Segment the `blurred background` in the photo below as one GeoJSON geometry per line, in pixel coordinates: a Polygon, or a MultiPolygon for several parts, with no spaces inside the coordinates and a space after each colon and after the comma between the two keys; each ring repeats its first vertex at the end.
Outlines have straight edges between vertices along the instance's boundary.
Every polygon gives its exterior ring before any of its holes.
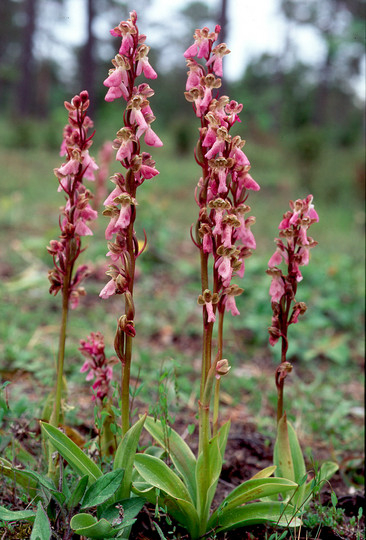
{"type": "MultiPolygon", "coordinates": [[[[224,381],[227,405],[238,404],[255,417],[258,427],[273,434],[273,412],[276,401],[273,374],[280,352],[269,348],[267,330],[271,317],[266,270],[279,223],[290,199],[303,198],[311,192],[321,220],[310,233],[320,244],[314,249],[297,297],[310,306],[301,323],[291,328],[290,360],[298,366],[288,386],[292,414],[301,416],[310,436],[322,438],[341,452],[362,445],[364,289],[364,148],[365,4],[364,0],[157,0],[125,2],[113,0],[0,0],[0,294],[0,367],[3,380],[17,381],[20,396],[27,396],[23,410],[27,412],[31,398],[38,404],[42,391],[34,394],[34,380],[46,391],[53,383],[60,305],[60,298],[48,295],[47,270],[53,262],[45,249],[51,239],[58,236],[58,210],[63,201],[52,170],[63,162],[58,152],[67,115],[62,103],[85,88],[90,92],[96,131],[91,154],[96,157],[105,140],[112,140],[122,124],[122,103],[106,103],[103,83],[120,42],[108,32],[135,9],[138,14],[138,25],[151,47],[149,58],[159,77],[149,82],[156,94],[149,100],[157,120],[153,127],[165,144],[153,152],[160,175],[140,188],[137,227],[139,237],[146,228],[149,246],[139,262],[141,274],[136,291],[138,335],[135,352],[134,377],[155,381],[157,403],[161,389],[174,392],[175,383],[167,387],[162,384],[177,372],[182,404],[195,400],[200,352],[200,313],[195,302],[200,288],[198,254],[188,235],[197,213],[193,192],[201,172],[192,158],[199,124],[184,96],[186,69],[183,53],[191,43],[195,27],[222,25],[220,40],[226,42],[232,53],[224,58],[224,92],[244,106],[237,132],[247,141],[245,150],[252,164],[252,175],[262,188],[248,199],[257,222],[253,230],[257,240],[257,253],[246,263],[245,292],[238,302],[242,316],[227,320],[226,354],[232,364],[234,376],[224,381]]],[[[97,295],[105,283],[105,224],[101,216],[83,258],[94,270],[86,286],[88,295],[70,319],[67,372],[72,384],[83,385],[78,340],[97,330],[103,331],[111,354],[120,299],[100,300],[97,295]]],[[[146,387],[146,398],[151,400],[151,390],[146,387]]],[[[120,169],[112,162],[111,174],[120,169]]]]}

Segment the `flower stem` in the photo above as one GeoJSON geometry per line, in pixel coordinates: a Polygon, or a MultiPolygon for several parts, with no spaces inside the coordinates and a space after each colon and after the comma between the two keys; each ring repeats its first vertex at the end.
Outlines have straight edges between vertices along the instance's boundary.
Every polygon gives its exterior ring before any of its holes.
{"type": "MultiPolygon", "coordinates": [[[[63,383],[65,348],[67,323],[69,306],[69,291],[73,264],[68,261],[66,273],[64,277],[62,292],[62,315],[60,328],[57,369],[56,394],[52,413],[50,419],[50,424],[55,427],[59,427],[60,419],[61,406],[63,383]]],[[[51,443],[49,446],[49,476],[55,476],[55,468],[52,457],[53,449],[51,443]]]]}
{"type": "MultiPolygon", "coordinates": [[[[214,398],[213,413],[213,436],[217,435],[218,427],[219,406],[220,394],[220,379],[216,379],[215,386],[214,398]]],[[[218,333],[218,349],[216,361],[222,360],[223,342],[223,331],[224,311],[219,310],[218,333]]]]}
{"type": "Polygon", "coordinates": [[[130,372],[132,353],[132,337],[127,335],[126,338],[125,361],[124,365],[122,367],[121,390],[121,413],[122,433],[123,437],[128,430],[130,426],[130,402],[129,398],[130,376],[130,372]]]}
{"type": "Polygon", "coordinates": [[[220,393],[220,380],[222,379],[216,379],[215,386],[214,398],[213,415],[213,436],[217,435],[218,427],[219,405],[220,393]]]}
{"type": "MultiPolygon", "coordinates": [[[[132,355],[132,349],[133,345],[132,336],[126,334],[125,345],[125,360],[122,366],[121,387],[121,415],[122,435],[123,437],[130,427],[130,397],[129,393],[130,383],[130,375],[132,355]]],[[[127,231],[127,249],[129,256],[129,291],[132,304],[133,304],[133,292],[135,272],[135,255],[134,234],[135,208],[132,206],[132,213],[130,222],[127,231]]],[[[126,300],[125,305],[125,313],[128,320],[134,320],[134,309],[126,300]]],[[[134,178],[131,174],[130,180],[127,184],[127,190],[134,198],[136,194],[136,187],[134,184],[134,178]]]]}

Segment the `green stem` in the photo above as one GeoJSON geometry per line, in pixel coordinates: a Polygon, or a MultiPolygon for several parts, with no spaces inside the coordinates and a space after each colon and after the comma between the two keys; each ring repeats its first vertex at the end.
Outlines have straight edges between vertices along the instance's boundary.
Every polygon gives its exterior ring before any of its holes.
{"type": "Polygon", "coordinates": [[[283,415],[283,401],[284,379],[282,379],[277,387],[277,425],[283,415]]]}
{"type": "MultiPolygon", "coordinates": [[[[133,340],[132,336],[126,334],[125,339],[125,360],[122,366],[121,383],[121,417],[122,435],[123,437],[130,427],[130,397],[129,393],[130,383],[130,376],[132,356],[133,340]]],[[[128,269],[129,277],[129,290],[131,297],[132,305],[133,303],[133,293],[135,270],[135,256],[134,233],[134,222],[136,217],[135,208],[136,207],[132,206],[131,220],[126,233],[127,250],[129,254],[129,265],[128,269]]],[[[134,184],[134,175],[128,175],[127,190],[133,198],[136,194],[136,187],[134,184]]],[[[134,309],[125,300],[125,313],[128,319],[134,319],[134,309]]]]}
{"type": "Polygon", "coordinates": [[[222,379],[216,379],[215,386],[214,396],[213,417],[213,436],[217,435],[218,427],[219,405],[220,395],[220,380],[222,379]]]}
{"type": "MultiPolygon", "coordinates": [[[[208,372],[210,368],[211,358],[212,324],[207,323],[207,314],[203,305],[203,331],[202,354],[201,374],[200,389],[200,400],[202,401],[206,381],[208,372]]],[[[200,250],[201,262],[201,277],[202,293],[209,288],[208,275],[208,254],[203,252],[203,249],[200,250]]]]}
{"type": "Polygon", "coordinates": [[[209,449],[211,436],[210,419],[210,404],[212,395],[213,383],[215,379],[215,374],[216,368],[214,363],[209,371],[206,383],[202,401],[199,402],[199,423],[201,447],[199,454],[202,452],[203,456],[202,467],[203,465],[203,472],[202,477],[203,485],[198,486],[202,496],[200,503],[199,511],[200,529],[200,535],[204,535],[206,530],[209,508],[207,508],[207,495],[211,480],[211,467],[209,449]]]}
{"type": "MultiPolygon", "coordinates": [[[[285,379],[281,378],[277,385],[277,424],[283,415],[284,403],[284,385],[285,379]]],[[[287,361],[286,357],[288,348],[287,331],[287,323],[283,331],[281,346],[281,364],[287,361]]],[[[286,306],[286,323],[288,318],[289,306],[286,306]]],[[[291,302],[287,303],[290,304],[291,302]]]]}
{"type": "Polygon", "coordinates": [[[130,427],[130,401],[129,397],[130,377],[130,373],[132,354],[132,337],[127,335],[126,338],[125,359],[125,363],[122,367],[121,390],[121,413],[122,433],[123,437],[130,427]]]}
{"type": "MultiPolygon", "coordinates": [[[[69,263],[66,265],[67,269],[63,282],[62,293],[62,315],[60,328],[57,367],[56,394],[52,413],[50,419],[50,424],[55,427],[59,426],[60,421],[63,384],[65,349],[69,302],[69,291],[73,265],[69,263]]],[[[48,448],[49,452],[49,476],[55,476],[55,468],[52,457],[53,449],[52,445],[50,443],[48,448]]]]}
{"type": "MultiPolygon", "coordinates": [[[[220,379],[216,379],[214,396],[213,417],[213,436],[215,436],[218,430],[219,403],[220,395],[220,379]]],[[[216,361],[222,360],[223,344],[223,331],[224,311],[219,311],[218,332],[218,351],[216,361]]]]}

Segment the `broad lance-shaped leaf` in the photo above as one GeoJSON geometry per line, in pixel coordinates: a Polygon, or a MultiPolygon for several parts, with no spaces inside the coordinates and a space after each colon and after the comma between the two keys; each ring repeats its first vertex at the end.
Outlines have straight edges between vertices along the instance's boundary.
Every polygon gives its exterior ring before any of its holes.
{"type": "Polygon", "coordinates": [[[91,507],[100,505],[112,497],[119,487],[122,481],[124,473],[124,469],[116,469],[104,475],[96,480],[88,489],[83,499],[81,509],[91,508],[91,507]]]}
{"type": "Polygon", "coordinates": [[[289,491],[293,491],[298,487],[297,484],[289,480],[281,478],[258,478],[256,479],[251,479],[236,487],[224,500],[220,505],[218,509],[214,512],[209,521],[209,525],[213,527],[217,525],[223,515],[230,513],[232,509],[236,508],[247,502],[282,493],[289,491]]]}
{"type": "Polygon", "coordinates": [[[227,443],[229,433],[231,424],[230,420],[221,426],[218,432],[218,440],[222,461],[224,460],[224,455],[227,443]]]}
{"type": "MultiPolygon", "coordinates": [[[[301,520],[296,517],[296,510],[292,507],[281,502],[256,502],[240,507],[233,508],[229,511],[221,514],[217,516],[217,527],[215,530],[216,533],[228,531],[239,527],[243,527],[256,524],[269,523],[273,523],[282,527],[291,527],[293,528],[301,526],[301,520]]],[[[210,520],[206,531],[211,530],[212,525],[210,520]]]]}
{"type": "Polygon", "coordinates": [[[29,521],[34,521],[36,514],[35,512],[30,510],[12,511],[2,506],[0,506],[0,520],[5,521],[24,521],[22,520],[29,521]]]}
{"type": "Polygon", "coordinates": [[[5,459],[0,457],[0,476],[3,475],[11,479],[21,486],[26,490],[30,497],[35,497],[37,492],[37,488],[38,482],[32,476],[32,479],[29,475],[25,474],[25,471],[16,469],[9,461],[5,459]]]}
{"type": "Polygon", "coordinates": [[[88,476],[86,475],[79,479],[75,488],[71,493],[66,503],[67,509],[71,510],[77,506],[80,502],[87,488],[88,482],[88,476]]]}
{"type": "Polygon", "coordinates": [[[89,479],[89,483],[91,484],[96,481],[96,479],[102,476],[102,472],[100,469],[79,447],[57,428],[47,423],[41,422],[41,427],[45,436],[49,438],[53,446],[69,464],[73,470],[81,476],[87,475],[89,479]]]}
{"type": "Polygon", "coordinates": [[[130,496],[132,476],[133,466],[136,452],[142,429],[147,415],[145,414],[126,432],[119,445],[116,452],[113,465],[113,469],[124,469],[125,472],[120,487],[116,493],[116,498],[120,499],[124,499],[130,496]]]}
{"type": "Polygon", "coordinates": [[[112,538],[116,536],[116,529],[112,527],[110,523],[104,519],[98,520],[94,516],[85,513],[81,513],[74,516],[71,520],[70,526],[76,534],[82,535],[88,538],[102,540],[106,538],[112,538]]]}
{"type": "Polygon", "coordinates": [[[36,516],[32,530],[31,537],[30,535],[30,540],[50,540],[51,536],[51,528],[49,520],[40,500],[37,506],[37,511],[36,516]]]}
{"type": "Polygon", "coordinates": [[[264,468],[250,478],[252,479],[250,480],[262,478],[267,478],[271,476],[275,471],[277,468],[275,465],[264,468]]]}
{"type": "Polygon", "coordinates": [[[120,508],[123,507],[123,519],[122,524],[135,518],[141,510],[145,503],[146,503],[146,499],[138,497],[132,497],[127,499],[116,501],[105,509],[102,514],[101,518],[105,519],[111,523],[116,520],[120,517],[120,508]]]}
{"type": "MultiPolygon", "coordinates": [[[[197,460],[196,471],[197,501],[198,513],[202,529],[203,524],[206,524],[208,519],[211,505],[216,490],[217,482],[221,472],[222,466],[222,459],[217,435],[209,441],[208,454],[208,459],[205,459],[204,453],[201,452],[197,460]]],[[[205,532],[201,529],[201,535],[205,532]]]]}
{"type": "Polygon", "coordinates": [[[305,464],[301,448],[295,431],[291,424],[287,421],[286,413],[285,412],[278,424],[278,431],[274,451],[274,464],[277,465],[277,476],[286,478],[295,482],[299,485],[298,491],[291,500],[291,503],[298,508],[303,504],[305,490],[306,470],[305,464]]]}
{"type": "Polygon", "coordinates": [[[192,538],[196,538],[199,536],[198,515],[196,510],[191,503],[178,499],[172,497],[164,492],[153,487],[148,483],[143,481],[134,480],[132,490],[139,497],[144,497],[150,504],[166,509],[167,514],[172,517],[189,531],[192,538]]]}
{"type": "Polygon", "coordinates": [[[145,427],[151,435],[162,447],[169,455],[175,468],[187,486],[189,493],[194,504],[196,504],[196,482],[195,478],[196,458],[189,447],[176,431],[171,428],[165,428],[160,420],[155,420],[151,417],[146,417],[145,427]]]}
{"type": "Polygon", "coordinates": [[[142,454],[137,454],[135,457],[135,466],[142,478],[152,485],[164,491],[169,495],[175,498],[185,500],[192,503],[190,496],[185,486],[182,481],[163,461],[153,456],[142,454]]]}
{"type": "MultiPolygon", "coordinates": [[[[189,531],[192,538],[198,538],[198,514],[193,504],[187,489],[179,477],[161,460],[153,456],[142,454],[137,454],[135,458],[135,468],[143,479],[152,486],[164,492],[166,499],[170,499],[170,508],[176,506],[180,517],[178,519],[189,531]]],[[[149,490],[142,492],[142,496],[145,496],[149,500],[149,490]]]]}
{"type": "Polygon", "coordinates": [[[38,485],[43,487],[45,489],[62,505],[65,500],[65,496],[62,492],[58,491],[53,481],[49,478],[35,471],[26,470],[24,473],[25,475],[38,481],[38,485]]]}

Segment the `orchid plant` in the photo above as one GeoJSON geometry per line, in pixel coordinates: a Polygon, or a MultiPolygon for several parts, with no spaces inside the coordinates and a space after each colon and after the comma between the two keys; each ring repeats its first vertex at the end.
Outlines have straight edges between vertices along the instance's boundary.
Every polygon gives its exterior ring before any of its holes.
{"type": "MultiPolygon", "coordinates": [[[[148,59],[149,49],[138,29],[136,12],[132,10],[129,17],[110,32],[122,40],[104,84],[108,89],[105,99],[109,102],[122,98],[124,102],[123,123],[112,145],[123,170],[111,178],[114,188],[104,201],[104,215],[110,219],[104,234],[108,242],[109,278],[99,295],[103,300],[119,294],[124,301],[119,315],[114,342],[116,357],[107,358],[102,333],[94,332],[79,344],[84,361],[80,370],[92,384],[92,399],[99,410],[97,429],[100,455],[112,455],[112,470],[104,471],[102,460],[97,463],[60,429],[66,332],[69,307],[74,308],[85,291],[79,286],[88,272],[85,265],[75,269],[76,261],[82,250],[80,237],[93,234],[87,223],[98,215],[90,204],[91,195],[82,182],[93,179],[97,166],[89,154],[93,134],[87,134],[93,123],[86,114],[90,101],[85,90],[65,104],[69,117],[61,150],[67,161],[54,171],[67,200],[60,217],[61,238],[51,241],[48,251],[53,255],[54,267],[49,273],[50,293],[62,292],[62,318],[60,329],[56,392],[50,422],[41,422],[42,432],[49,443],[48,478],[34,471],[16,469],[8,460],[0,458],[1,471],[39,499],[37,511],[12,512],[0,507],[0,520],[24,519],[34,522],[32,538],[50,538],[53,507],[59,506],[55,523],[66,523],[65,539],[77,534],[89,538],[128,538],[137,515],[146,501],[156,504],[186,528],[192,540],[251,524],[270,522],[285,527],[301,526],[301,510],[310,498],[315,484],[307,479],[305,464],[295,430],[287,420],[284,404],[284,381],[293,366],[287,361],[288,329],[306,311],[306,305],[296,300],[297,287],[302,278],[300,268],[309,263],[309,250],[317,244],[307,233],[310,226],[319,220],[310,196],[292,202],[279,227],[280,231],[267,273],[273,278],[270,287],[273,316],[269,332],[271,346],[281,341],[281,361],[275,377],[278,395],[277,428],[274,463],[234,489],[211,514],[211,508],[222,467],[231,422],[220,424],[219,412],[221,379],[230,372],[229,360],[224,356],[224,319],[226,314],[240,315],[235,299],[244,292],[237,280],[244,277],[246,260],[257,247],[251,228],[255,221],[248,203],[250,193],[261,189],[250,173],[250,163],[243,149],[245,141],[231,129],[239,122],[243,105],[219,93],[223,71],[223,57],[230,52],[225,43],[218,43],[220,26],[212,32],[206,27],[196,30],[193,44],[183,53],[189,68],[185,95],[200,123],[194,158],[201,171],[195,194],[198,211],[197,223],[191,228],[191,239],[199,251],[201,286],[197,301],[202,310],[202,354],[198,408],[198,450],[196,456],[179,434],[159,420],[143,415],[131,426],[130,375],[134,339],[136,335],[134,296],[136,262],[147,244],[139,242],[135,231],[137,188],[159,173],[150,154],[141,148],[142,140],[150,147],[159,147],[163,144],[151,127],[154,117],[149,100],[154,93],[148,84],[135,82],[141,74],[152,80],[157,76],[148,59]],[[120,411],[114,406],[111,383],[115,363],[121,366],[119,393],[120,411]],[[142,453],[136,453],[143,427],[161,448],[149,447],[142,453]],[[55,475],[54,449],[76,474],[76,481],[69,487],[61,459],[55,475]],[[286,276],[279,266],[283,263],[288,266],[286,276]],[[171,467],[162,459],[168,455],[171,467]]],[[[99,174],[98,200],[103,191],[112,149],[108,142],[101,155],[102,169],[99,174]]],[[[316,477],[319,486],[334,473],[337,466],[327,461],[316,477]]]]}
{"type": "Polygon", "coordinates": [[[114,146],[117,150],[116,158],[121,164],[125,172],[115,174],[112,180],[116,186],[104,202],[105,209],[103,214],[111,219],[105,233],[109,250],[107,254],[111,261],[108,273],[110,279],[99,295],[105,299],[115,294],[124,295],[124,314],[119,319],[115,339],[115,350],[122,367],[121,392],[121,405],[122,435],[126,433],[130,426],[129,385],[133,338],[136,334],[134,319],[135,313],[133,294],[136,261],[143,251],[146,244],[140,249],[134,228],[137,202],[136,195],[137,188],[147,179],[154,177],[160,173],[155,167],[155,163],[150,154],[141,150],[141,139],[143,135],[145,144],[154,147],[160,147],[163,143],[150,126],[155,119],[149,101],[154,92],[147,83],[136,84],[137,77],[143,73],[147,78],[154,79],[158,76],[151,66],[148,59],[149,48],[145,43],[146,36],[139,34],[136,11],[132,11],[128,21],[123,21],[111,31],[111,35],[123,38],[119,52],[112,61],[114,67],[103,84],[109,88],[105,98],[108,103],[122,97],[127,103],[123,116],[124,125],[117,133],[117,137],[114,141],[114,146]]]}
{"type": "MultiPolygon", "coordinates": [[[[300,267],[308,265],[310,258],[310,250],[318,244],[308,233],[308,228],[320,220],[313,204],[313,195],[308,195],[304,200],[299,199],[294,202],[290,200],[290,210],[285,213],[279,225],[279,238],[275,238],[276,250],[269,260],[267,273],[272,278],[269,291],[273,315],[271,325],[269,329],[269,342],[271,346],[275,346],[277,342],[281,341],[281,361],[275,372],[275,380],[277,391],[277,438],[274,451],[274,463],[277,468],[275,473],[299,484],[299,489],[292,495],[291,502],[297,509],[303,509],[310,501],[314,486],[314,479],[307,481],[308,477],[302,452],[293,426],[288,422],[284,406],[284,384],[286,378],[294,367],[287,361],[288,341],[288,329],[290,325],[298,323],[299,317],[305,313],[307,309],[306,303],[296,301],[297,286],[303,279],[300,267]],[[283,262],[288,274],[284,274],[280,266],[283,262]]],[[[337,464],[328,461],[323,464],[318,472],[316,481],[320,486],[334,474],[338,468],[337,464]]],[[[288,500],[285,494],[283,500],[288,500]]]]}
{"type": "Polygon", "coordinates": [[[213,33],[206,28],[196,30],[193,43],[184,53],[189,69],[185,95],[200,121],[199,136],[195,151],[195,158],[202,171],[196,190],[196,200],[199,210],[196,226],[191,232],[192,238],[200,253],[201,269],[201,292],[198,297],[198,304],[202,306],[203,332],[200,395],[198,405],[199,429],[199,445],[197,458],[174,429],[166,436],[161,422],[148,417],[144,426],[169,455],[176,471],[171,470],[163,461],[147,453],[136,455],[135,466],[138,473],[134,482],[134,492],[153,502],[158,498],[159,504],[187,528],[192,539],[202,537],[211,531],[220,532],[255,522],[269,521],[289,524],[296,514],[290,504],[284,511],[280,502],[258,502],[243,506],[247,502],[288,491],[294,492],[298,485],[290,479],[270,478],[276,467],[267,468],[233,490],[210,517],[210,510],[221,471],[230,425],[229,421],[219,428],[219,411],[220,379],[230,371],[229,361],[223,357],[223,325],[225,313],[230,311],[233,316],[240,315],[234,299],[244,291],[233,279],[244,275],[245,261],[257,246],[251,228],[256,219],[248,214],[251,210],[247,202],[250,191],[259,191],[259,186],[250,175],[250,163],[243,151],[244,141],[238,136],[232,136],[230,130],[239,119],[242,105],[218,93],[221,83],[223,57],[230,52],[224,42],[214,46],[221,28],[217,25],[213,33]],[[218,326],[216,349],[213,343],[213,329],[216,322],[218,326]]]}

